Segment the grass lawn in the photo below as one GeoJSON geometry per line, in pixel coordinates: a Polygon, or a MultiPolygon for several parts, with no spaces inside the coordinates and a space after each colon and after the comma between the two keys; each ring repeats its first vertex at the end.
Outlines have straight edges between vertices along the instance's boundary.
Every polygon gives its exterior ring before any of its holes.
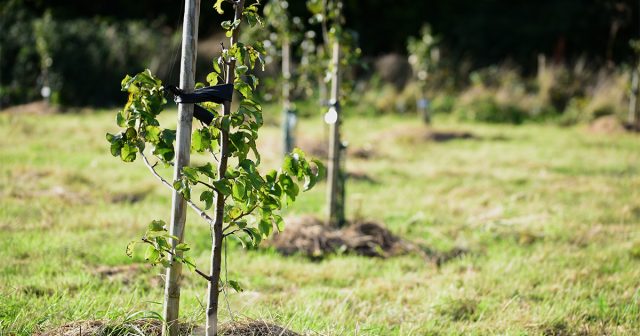
{"type": "MultiPolygon", "coordinates": [[[[337,335],[640,335],[640,137],[632,135],[595,135],[582,128],[561,128],[543,125],[501,126],[460,124],[436,118],[438,131],[469,131],[474,137],[447,141],[426,141],[417,117],[348,118],[344,133],[352,149],[372,146],[373,156],[367,159],[348,157],[347,169],[361,178],[348,181],[348,217],[379,220],[399,236],[444,252],[461,246],[470,252],[439,267],[414,255],[382,259],[340,255],[313,262],[301,256],[284,258],[269,250],[248,251],[229,243],[228,273],[242,284],[246,291],[228,296],[228,304],[237,317],[265,319],[303,333],[337,335]]],[[[159,185],[140,162],[125,164],[110,155],[104,133],[116,130],[113,110],[94,114],[31,116],[0,114],[0,330],[0,335],[28,335],[73,321],[91,319],[122,319],[135,311],[160,311],[163,294],[162,270],[142,264],[142,255],[130,260],[124,253],[127,242],[139,238],[150,220],[169,218],[170,195],[164,186],[159,185]]],[[[203,323],[206,284],[194,274],[187,274],[182,291],[181,312],[186,320],[203,323]]],[[[207,270],[209,235],[206,224],[190,213],[188,217],[186,239],[194,247],[193,256],[207,270]]],[[[323,214],[325,183],[320,183],[316,189],[301,196],[287,215],[323,214]]],[[[278,166],[280,133],[275,125],[265,127],[260,139],[266,168],[278,166]]],[[[328,134],[318,119],[303,120],[297,131],[303,143],[324,142],[328,134]]],[[[231,319],[226,306],[221,312],[223,321],[231,319]]],[[[176,119],[172,111],[166,113],[169,121],[176,119]]]]}

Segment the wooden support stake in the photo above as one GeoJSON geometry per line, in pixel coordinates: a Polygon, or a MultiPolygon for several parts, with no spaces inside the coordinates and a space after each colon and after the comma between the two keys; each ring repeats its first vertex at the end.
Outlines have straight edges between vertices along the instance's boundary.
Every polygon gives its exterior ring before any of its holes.
{"type": "MultiPolygon", "coordinates": [[[[340,45],[337,39],[333,44],[333,49],[331,67],[332,72],[331,91],[331,96],[329,114],[333,113],[332,108],[335,112],[335,120],[327,120],[330,126],[328,164],[328,183],[327,196],[329,225],[342,226],[344,223],[344,190],[340,161],[341,163],[341,142],[340,135],[341,109],[339,101],[339,97],[340,79],[339,75],[340,45]]],[[[330,116],[329,119],[334,119],[330,116]]]]}
{"type": "Polygon", "coordinates": [[[290,49],[291,49],[289,38],[285,37],[282,42],[282,67],[283,83],[282,87],[283,105],[282,127],[283,129],[283,156],[285,156],[292,151],[294,146],[293,129],[293,112],[291,106],[290,90],[291,84],[290,82],[291,78],[291,71],[290,67],[291,61],[290,49]]]}
{"type": "MultiPolygon", "coordinates": [[[[197,49],[198,26],[200,6],[200,0],[185,0],[185,6],[183,22],[180,82],[180,88],[188,93],[194,91],[195,79],[195,68],[197,49]]],[[[179,331],[178,319],[179,315],[180,284],[182,264],[175,260],[174,256],[170,256],[171,265],[166,271],[164,307],[163,314],[164,321],[163,336],[177,336],[179,331]]],[[[190,155],[193,108],[193,104],[178,104],[178,122],[176,140],[176,154],[173,177],[174,181],[180,179],[182,168],[189,165],[190,155]]],[[[180,192],[174,191],[172,195],[172,207],[169,231],[171,235],[178,237],[178,241],[172,240],[173,247],[183,241],[184,229],[186,217],[186,203],[180,192]]]]}

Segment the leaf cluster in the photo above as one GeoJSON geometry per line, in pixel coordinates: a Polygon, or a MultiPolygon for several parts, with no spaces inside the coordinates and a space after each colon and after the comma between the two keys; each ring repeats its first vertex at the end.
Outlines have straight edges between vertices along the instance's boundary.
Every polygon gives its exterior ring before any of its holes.
{"type": "MultiPolygon", "coordinates": [[[[107,134],[106,138],[110,144],[111,154],[125,162],[132,162],[141,157],[154,174],[168,187],[180,193],[194,210],[213,227],[213,219],[206,213],[221,199],[224,203],[224,218],[223,237],[234,237],[244,246],[255,247],[275,230],[281,231],[285,225],[279,211],[294,202],[301,191],[306,191],[313,187],[323,174],[323,167],[318,160],[308,160],[303,152],[297,149],[286,157],[281,169],[263,174],[259,171],[260,155],[256,145],[259,129],[263,125],[262,106],[252,98],[259,82],[253,71],[258,67],[264,67],[264,46],[259,42],[248,44],[237,42],[222,51],[221,55],[213,63],[213,70],[207,77],[208,84],[213,86],[230,77],[227,71],[233,71],[234,88],[239,93],[237,107],[232,113],[225,115],[218,104],[208,103],[203,105],[214,115],[213,123],[192,130],[191,151],[209,154],[212,160],[204,164],[183,167],[179,179],[169,182],[164,179],[147,160],[146,151],[166,165],[174,165],[176,131],[161,126],[157,118],[166,105],[165,92],[162,82],[147,70],[132,76],[127,75],[122,82],[122,90],[129,93],[129,98],[123,109],[116,114],[116,123],[122,131],[115,134],[107,134]],[[214,166],[214,161],[220,165],[225,163],[224,176],[220,176],[214,166]],[[229,134],[225,152],[221,150],[223,138],[222,134],[229,134]],[[195,192],[199,197],[193,199],[195,192]]],[[[141,243],[148,244],[145,257],[150,263],[168,266],[169,255],[195,269],[192,261],[181,255],[189,249],[187,245],[181,242],[173,247],[168,241],[178,239],[168,234],[163,221],[154,220],[141,240],[134,242],[127,250],[131,256],[132,246],[141,243]]],[[[243,11],[243,18],[250,25],[262,24],[256,3],[245,7],[243,11]]],[[[222,22],[222,26],[230,37],[240,25],[239,20],[222,22]]],[[[215,6],[219,11],[224,1],[218,1],[215,6]]]]}

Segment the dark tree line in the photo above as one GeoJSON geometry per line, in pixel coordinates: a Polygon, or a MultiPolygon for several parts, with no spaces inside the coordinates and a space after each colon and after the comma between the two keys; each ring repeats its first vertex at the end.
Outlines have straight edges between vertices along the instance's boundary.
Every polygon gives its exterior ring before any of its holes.
{"type": "MultiPolygon", "coordinates": [[[[383,0],[345,0],[345,12],[348,27],[355,31],[364,56],[374,57],[391,52],[405,53],[407,38],[416,35],[426,21],[432,26],[434,33],[440,37],[447,62],[454,66],[463,62],[477,68],[509,60],[527,72],[535,70],[537,54],[545,54],[548,59],[558,62],[569,62],[583,56],[591,65],[600,66],[633,61],[633,53],[629,46],[629,40],[639,35],[638,0],[383,0]]],[[[42,83],[42,66],[32,21],[42,18],[47,13],[56,23],[58,31],[48,35],[76,34],[79,30],[84,36],[59,36],[56,43],[65,44],[67,40],[79,45],[91,40],[103,41],[104,45],[87,48],[93,52],[87,57],[79,46],[77,56],[68,48],[56,48],[50,45],[50,52],[60,57],[72,59],[77,64],[79,60],[87,59],[87,66],[107,64],[113,72],[137,68],[149,62],[149,54],[158,44],[166,51],[168,43],[164,43],[179,26],[182,15],[182,1],[170,0],[141,0],[135,1],[113,0],[80,1],[76,0],[0,0],[0,101],[3,105],[35,99],[38,91],[29,89],[42,83]],[[108,50],[115,43],[138,31],[142,34],[155,35],[155,46],[145,47],[134,45],[127,41],[119,41],[127,48],[120,50],[108,50]],[[85,28],[66,29],[64,22],[72,22],[79,27],[95,26],[95,32],[87,32],[85,28]],[[104,30],[116,30],[119,34],[105,35],[104,30]],[[110,61],[106,63],[99,58],[103,52],[110,61]],[[130,60],[129,65],[122,63],[125,58],[130,60]],[[135,21],[139,26],[130,26],[135,21]]],[[[201,36],[219,32],[222,18],[214,14],[212,1],[204,0],[200,23],[201,36]]],[[[305,1],[290,0],[292,15],[308,19],[305,1]]],[[[77,74],[63,73],[67,92],[77,74]]],[[[102,105],[117,93],[117,87],[98,99],[102,105]]],[[[65,60],[55,60],[52,72],[70,68],[59,65],[65,60]]],[[[109,72],[101,71],[104,80],[112,80],[109,72]]],[[[91,77],[91,69],[82,72],[83,78],[91,77]]],[[[97,103],[91,98],[81,104],[97,103]]],[[[164,63],[171,55],[158,58],[164,63]]],[[[83,83],[77,87],[86,88],[91,86],[83,83]]]]}

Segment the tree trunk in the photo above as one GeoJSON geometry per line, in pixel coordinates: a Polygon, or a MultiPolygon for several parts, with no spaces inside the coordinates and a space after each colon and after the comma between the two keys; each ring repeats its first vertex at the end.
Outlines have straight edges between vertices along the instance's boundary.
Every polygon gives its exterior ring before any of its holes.
{"type": "Polygon", "coordinates": [[[282,87],[283,103],[283,114],[282,118],[283,138],[283,156],[285,156],[293,150],[294,142],[293,134],[294,120],[295,117],[291,108],[290,88],[291,72],[290,66],[291,60],[290,50],[291,48],[289,38],[285,37],[282,43],[282,67],[283,83],[282,87]]]}
{"type": "MultiPolygon", "coordinates": [[[[225,199],[223,194],[216,190],[215,218],[214,218],[211,260],[211,279],[208,285],[208,300],[206,324],[206,336],[217,336],[218,332],[218,318],[217,314],[219,306],[220,280],[222,248],[224,211],[225,199]]],[[[223,129],[221,132],[221,136],[219,158],[219,162],[217,171],[219,179],[224,178],[227,168],[229,152],[229,130],[223,129]]],[[[233,84],[235,79],[235,70],[236,60],[232,58],[226,66],[226,78],[225,83],[229,84],[233,84]]],[[[240,0],[234,5],[235,11],[234,20],[241,20],[244,6],[244,0],[240,0]]],[[[227,101],[223,105],[223,115],[227,116],[231,114],[231,102],[227,101]]],[[[237,42],[239,27],[233,31],[230,43],[230,49],[237,42]]]]}
{"type": "Polygon", "coordinates": [[[640,67],[639,63],[633,70],[632,75],[632,79],[630,96],[628,116],[628,124],[635,129],[638,129],[639,119],[639,113],[640,109],[638,105],[639,105],[638,96],[640,88],[640,67]]]}
{"type": "Polygon", "coordinates": [[[341,117],[341,109],[339,101],[340,75],[339,69],[340,49],[339,42],[336,40],[333,45],[332,62],[332,66],[331,99],[329,113],[335,112],[335,121],[331,120],[330,125],[330,136],[328,160],[328,179],[327,200],[329,223],[336,226],[342,226],[344,222],[344,189],[340,163],[341,149],[340,129],[341,117]]]}
{"type": "MultiPolygon", "coordinates": [[[[192,92],[194,88],[195,76],[195,63],[197,51],[197,43],[200,0],[186,0],[183,22],[182,47],[180,82],[180,88],[186,92],[192,92]]],[[[178,323],[179,313],[180,283],[182,264],[176,261],[173,255],[169,257],[171,265],[166,271],[166,278],[163,316],[165,323],[162,335],[177,336],[179,329],[178,323]]],[[[174,181],[180,179],[182,168],[189,165],[190,155],[193,108],[193,104],[178,104],[178,122],[176,140],[176,154],[173,177],[174,181]]],[[[171,243],[174,247],[183,240],[184,228],[186,217],[186,204],[180,192],[174,191],[172,195],[172,209],[169,232],[178,238],[178,241],[172,239],[171,243]]],[[[177,255],[181,256],[182,251],[176,251],[177,255]]]]}
{"type": "Polygon", "coordinates": [[[424,124],[429,125],[431,124],[431,116],[429,102],[425,93],[426,89],[426,85],[423,83],[418,84],[419,88],[419,92],[417,102],[417,107],[419,111],[421,117],[424,124]]]}

